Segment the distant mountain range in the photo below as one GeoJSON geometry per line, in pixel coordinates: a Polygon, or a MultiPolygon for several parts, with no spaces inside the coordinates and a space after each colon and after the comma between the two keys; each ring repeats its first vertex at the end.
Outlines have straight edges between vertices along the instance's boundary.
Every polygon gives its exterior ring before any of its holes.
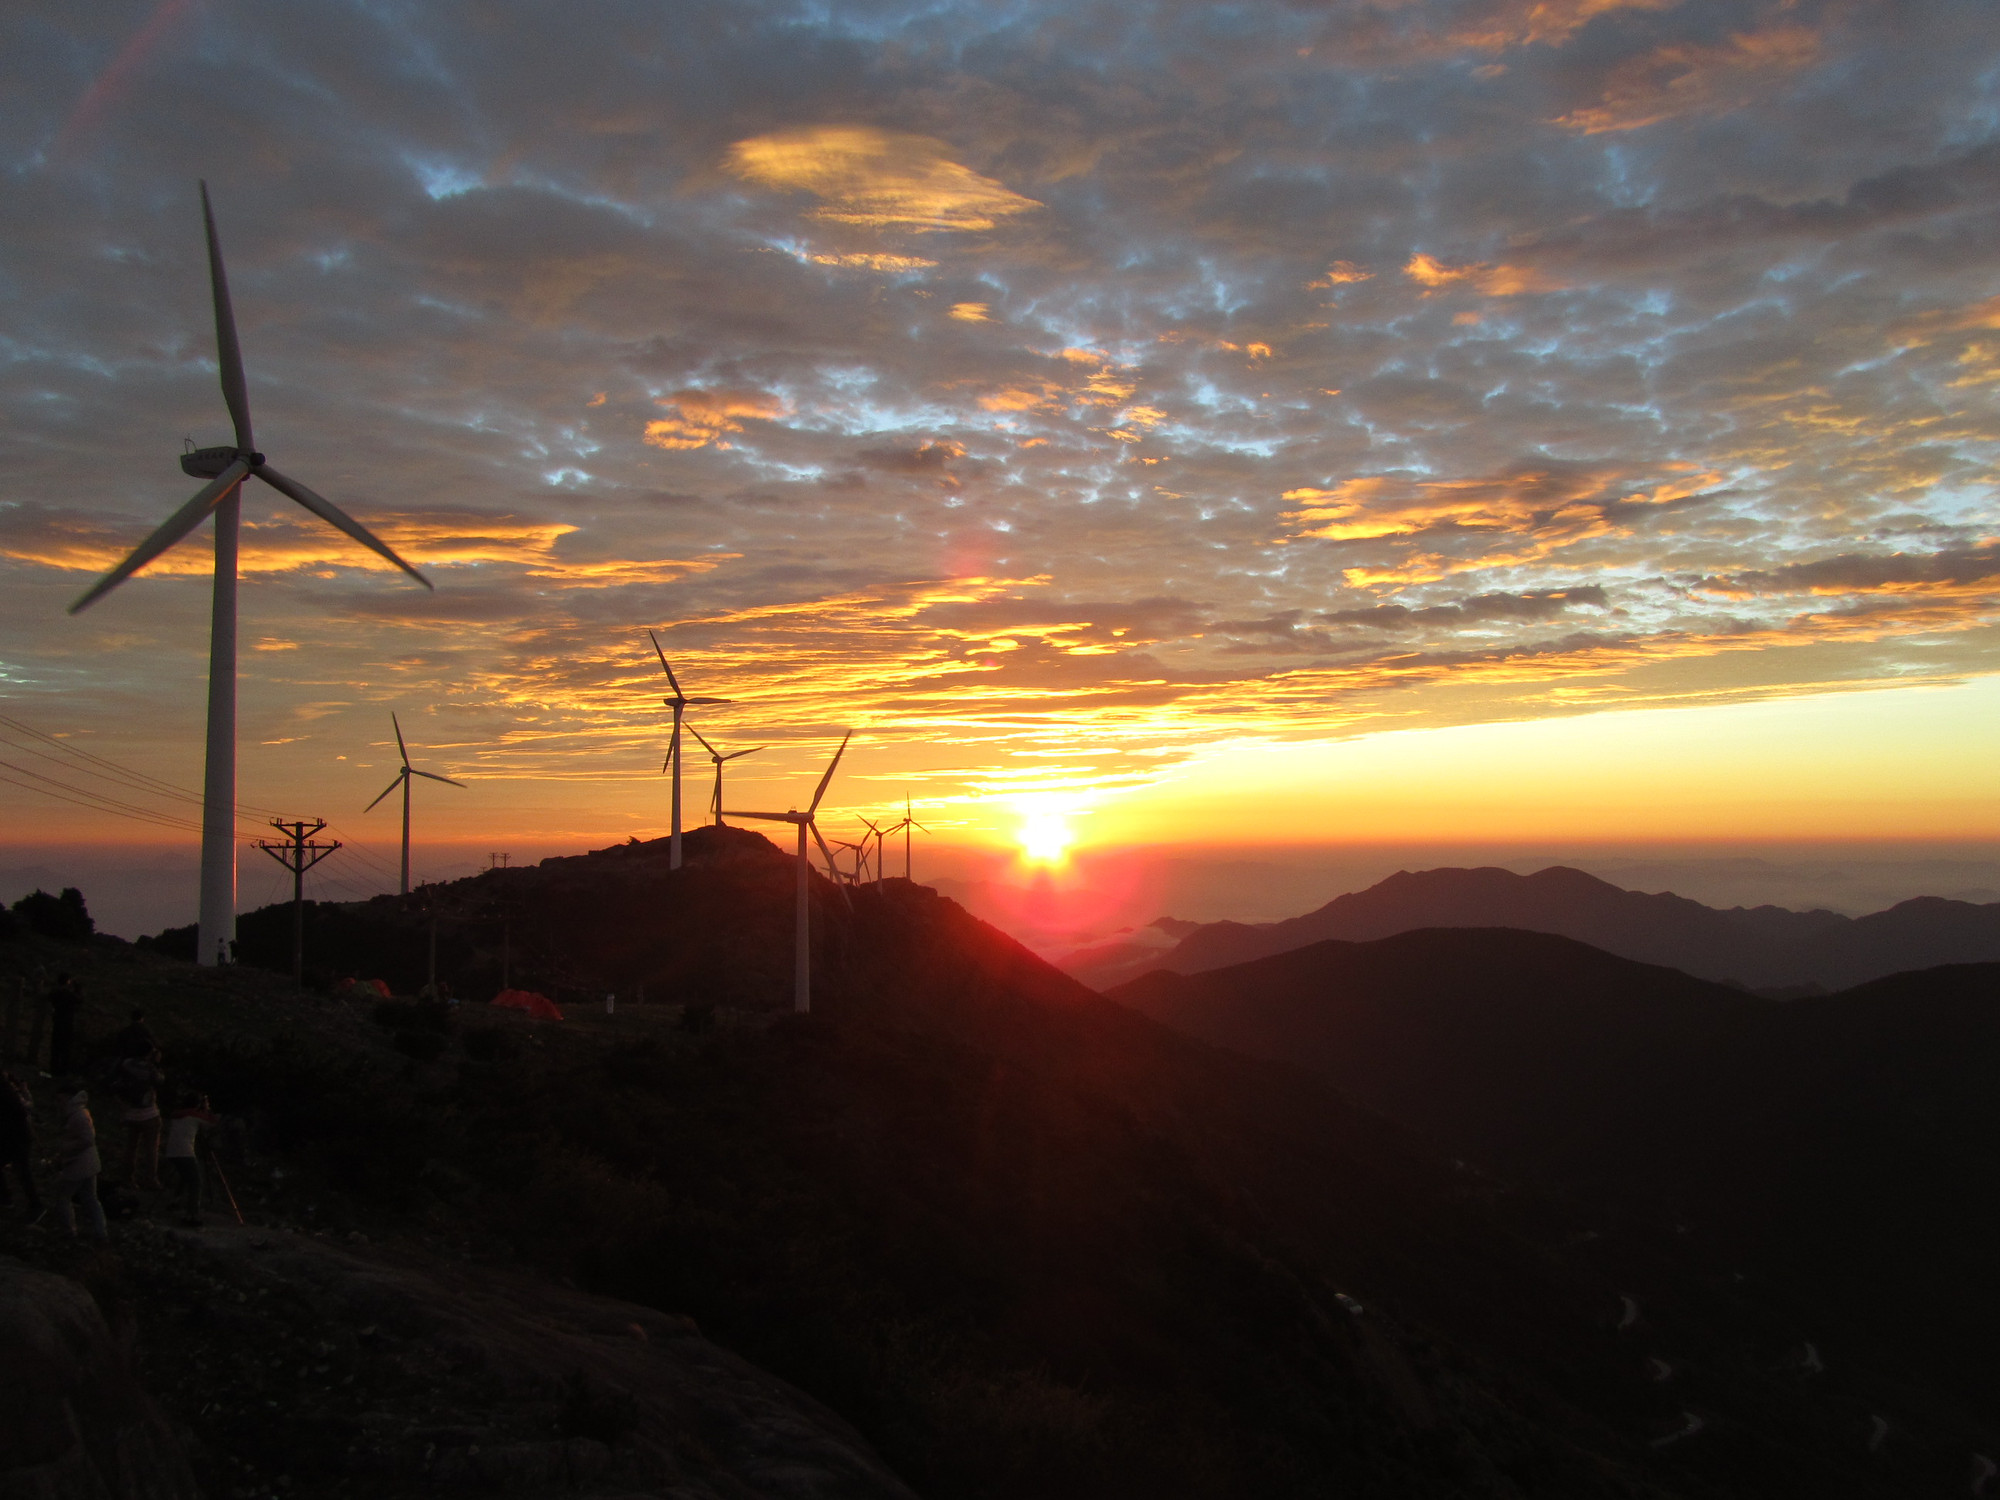
{"type": "Polygon", "coordinates": [[[1420,930],[1366,943],[1328,941],[1194,976],[1155,972],[1109,992],[1109,997],[1204,1041],[1320,1072],[1357,1103],[1423,1133],[1480,1169],[1552,1183],[1590,1202],[1676,1216],[1707,1250],[1790,1298],[1838,1311],[1845,1339],[1882,1348],[1923,1326],[1932,1356],[1977,1383],[2000,1336],[2000,1303],[1975,1289],[2000,1245],[2000,1088],[2000,965],[1961,965],[1893,976],[1835,995],[1778,1003],[1561,938],[1511,930],[1420,930]]]}
{"type": "Polygon", "coordinates": [[[1890,974],[1955,963],[2000,961],[2000,907],[1924,896],[1857,919],[1824,910],[1797,912],[1774,906],[1720,910],[1669,893],[1649,894],[1625,890],[1577,869],[1556,866],[1525,876],[1497,868],[1400,872],[1363,891],[1346,894],[1303,916],[1268,924],[1207,923],[1182,932],[1170,945],[1162,932],[1071,954],[1058,965],[1086,984],[1105,990],[1155,969],[1196,974],[1329,940],[1370,941],[1428,927],[1503,927],[1565,936],[1628,959],[1671,967],[1702,978],[1761,991],[1812,993],[1842,989],[1890,974]]]}

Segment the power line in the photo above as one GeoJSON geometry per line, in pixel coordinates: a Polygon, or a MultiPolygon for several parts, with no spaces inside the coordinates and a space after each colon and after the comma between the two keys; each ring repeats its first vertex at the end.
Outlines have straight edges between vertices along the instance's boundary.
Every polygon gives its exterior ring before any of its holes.
{"type": "MultiPolygon", "coordinates": [[[[8,715],[0,715],[0,743],[58,766],[72,776],[105,782],[121,792],[168,799],[197,809],[206,806],[202,794],[80,748],[8,715]]],[[[28,780],[0,774],[0,782],[72,805],[148,825],[199,834],[202,830],[200,821],[175,810],[148,807],[97,788],[58,779],[29,767],[0,759],[0,767],[28,780]]],[[[385,886],[398,880],[398,866],[341,826],[329,823],[327,829],[342,840],[345,851],[385,886]]],[[[236,824],[235,842],[251,845],[274,810],[238,801],[233,810],[236,824]]],[[[382,893],[348,877],[323,870],[319,875],[363,900],[382,893]]]]}

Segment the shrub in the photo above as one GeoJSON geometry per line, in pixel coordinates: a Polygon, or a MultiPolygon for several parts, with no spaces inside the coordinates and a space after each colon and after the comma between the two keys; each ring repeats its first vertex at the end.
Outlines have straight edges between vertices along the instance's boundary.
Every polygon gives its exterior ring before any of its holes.
{"type": "Polygon", "coordinates": [[[395,1034],[394,1045],[401,1052],[420,1062],[431,1062],[442,1056],[447,1041],[442,1033],[432,1030],[401,1030],[395,1034]]]}
{"type": "Polygon", "coordinates": [[[467,1030],[462,1041],[462,1051],[468,1059],[479,1062],[494,1062],[510,1060],[520,1056],[519,1043],[499,1027],[486,1026],[467,1030]]]}
{"type": "Polygon", "coordinates": [[[452,1029],[451,1008],[443,1002],[431,1001],[416,1002],[385,1000],[374,1006],[370,1014],[376,1024],[393,1031],[425,1031],[444,1035],[452,1029]]]}
{"type": "Polygon", "coordinates": [[[56,897],[38,889],[14,903],[13,911],[34,933],[48,938],[72,942],[85,942],[94,934],[94,921],[89,915],[83,895],[77,888],[67,887],[56,897]]]}

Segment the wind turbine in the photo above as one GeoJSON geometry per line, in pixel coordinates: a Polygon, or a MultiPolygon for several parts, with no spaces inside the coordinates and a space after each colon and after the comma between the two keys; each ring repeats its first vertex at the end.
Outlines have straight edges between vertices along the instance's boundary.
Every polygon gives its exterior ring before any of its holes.
{"type": "Polygon", "coordinates": [[[816,809],[829,785],[852,734],[851,729],[846,734],[818,785],[806,811],[762,812],[732,811],[727,815],[750,819],[791,823],[797,828],[797,871],[795,929],[795,1010],[802,1014],[810,1010],[809,862],[806,839],[809,830],[831,868],[836,863],[815,822],[816,809]]]}
{"type": "Polygon", "coordinates": [[[722,797],[723,765],[728,761],[769,747],[760,746],[723,754],[717,751],[690,723],[686,728],[693,734],[710,756],[714,766],[714,788],[711,801],[711,810],[716,826],[722,826],[722,797]]]}
{"type": "Polygon", "coordinates": [[[911,829],[919,829],[926,832],[932,831],[914,819],[910,800],[906,793],[906,814],[904,819],[887,829],[887,833],[903,832],[905,847],[905,881],[911,880],[911,829]]]}
{"type": "Polygon", "coordinates": [[[410,764],[398,719],[392,711],[392,720],[402,761],[402,767],[388,787],[363,810],[369,812],[400,785],[403,791],[401,880],[400,895],[409,894],[410,860],[410,795],[411,777],[423,777],[459,787],[465,785],[450,778],[414,769],[410,764]]]}
{"type": "Polygon", "coordinates": [[[685,707],[728,704],[731,700],[716,698],[689,698],[684,695],[653,631],[647,631],[674,694],[662,701],[673,710],[673,728],[665,771],[669,765],[672,771],[671,821],[670,830],[670,869],[679,869],[682,864],[681,797],[681,770],[680,737],[685,707]]]}
{"type": "Polygon", "coordinates": [[[214,311],[220,384],[234,429],[235,445],[194,450],[181,456],[183,473],[209,481],[123,561],[68,608],[71,615],[85,609],[191,533],[207,516],[214,515],[214,553],[197,958],[204,966],[226,962],[235,930],[236,867],[234,834],[238,548],[243,480],[255,476],[430,588],[430,581],[351,517],[312,490],[272,469],[254,445],[244,370],[222,256],[205,181],[201,194],[214,311]]]}
{"type": "Polygon", "coordinates": [[[884,830],[871,820],[864,817],[861,819],[868,831],[861,841],[864,862],[866,857],[866,847],[870,836],[874,839],[876,852],[873,864],[874,872],[874,884],[879,884],[883,877],[883,848],[884,830]]]}

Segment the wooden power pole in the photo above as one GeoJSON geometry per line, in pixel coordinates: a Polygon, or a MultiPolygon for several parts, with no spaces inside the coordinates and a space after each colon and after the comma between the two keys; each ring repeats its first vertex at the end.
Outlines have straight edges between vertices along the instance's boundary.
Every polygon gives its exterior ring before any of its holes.
{"type": "Polygon", "coordinates": [[[316,843],[309,840],[327,826],[324,819],[288,821],[273,818],[271,825],[287,836],[284,842],[260,840],[257,845],[294,874],[294,987],[303,992],[303,937],[302,878],[304,873],[341,846],[340,842],[316,843]]]}

